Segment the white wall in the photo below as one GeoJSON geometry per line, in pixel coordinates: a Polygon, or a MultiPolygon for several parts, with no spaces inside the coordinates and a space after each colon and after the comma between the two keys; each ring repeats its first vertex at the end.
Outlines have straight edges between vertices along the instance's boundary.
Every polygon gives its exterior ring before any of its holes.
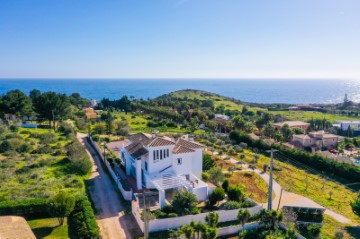
{"type": "Polygon", "coordinates": [[[148,171],[149,175],[152,175],[157,173],[167,167],[171,165],[172,165],[172,151],[174,147],[174,145],[170,145],[172,146],[153,147],[151,147],[145,148],[149,151],[148,160],[148,171]],[[161,159],[159,159],[154,162],[153,157],[153,151],[156,150],[162,150],[164,149],[169,149],[169,157],[161,159]]]}
{"type": "MultiPolygon", "coordinates": [[[[201,222],[205,223],[205,218],[208,213],[202,213],[200,214],[183,216],[179,217],[150,220],[149,225],[149,232],[160,231],[178,228],[191,222],[192,220],[196,222],[201,222]]],[[[220,217],[219,222],[223,222],[236,220],[239,209],[232,210],[220,210],[216,211],[220,217]]],[[[132,204],[132,212],[137,222],[143,231],[143,226],[144,222],[140,219],[140,211],[138,205],[138,203],[134,201],[132,204]]],[[[262,205],[259,205],[251,208],[246,209],[250,211],[251,215],[258,213],[263,208],[262,205]]]]}
{"type": "Polygon", "coordinates": [[[203,150],[201,147],[200,149],[196,149],[194,155],[193,153],[192,166],[192,170],[193,174],[199,178],[201,178],[201,174],[203,170],[202,169],[202,160],[203,150]]]}
{"type": "Polygon", "coordinates": [[[187,174],[191,174],[192,170],[192,164],[193,154],[191,153],[185,153],[181,154],[173,154],[172,165],[173,163],[173,168],[177,175],[187,174]],[[181,158],[182,160],[182,162],[179,166],[177,158],[181,158]]]}

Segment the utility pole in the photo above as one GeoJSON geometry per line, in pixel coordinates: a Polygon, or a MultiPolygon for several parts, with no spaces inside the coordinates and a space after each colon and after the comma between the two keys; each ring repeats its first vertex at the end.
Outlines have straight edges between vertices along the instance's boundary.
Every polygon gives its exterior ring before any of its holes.
{"type": "Polygon", "coordinates": [[[143,207],[144,223],[144,239],[149,239],[148,226],[148,218],[147,211],[145,195],[145,191],[143,188],[143,207]]]}
{"type": "Polygon", "coordinates": [[[272,210],[272,199],[273,183],[273,153],[278,151],[279,150],[272,149],[271,150],[267,150],[266,152],[270,152],[270,169],[269,180],[268,197],[268,210],[272,210]]]}

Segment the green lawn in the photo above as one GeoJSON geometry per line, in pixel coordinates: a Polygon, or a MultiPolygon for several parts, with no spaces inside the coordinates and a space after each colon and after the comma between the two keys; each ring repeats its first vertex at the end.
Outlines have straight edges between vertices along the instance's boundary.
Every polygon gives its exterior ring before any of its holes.
{"type": "Polygon", "coordinates": [[[69,236],[67,221],[68,220],[65,220],[63,225],[60,226],[58,221],[57,218],[44,218],[46,219],[42,219],[32,220],[28,221],[29,224],[36,237],[36,238],[53,239],[60,239],[73,238],[70,234],[69,236]]]}

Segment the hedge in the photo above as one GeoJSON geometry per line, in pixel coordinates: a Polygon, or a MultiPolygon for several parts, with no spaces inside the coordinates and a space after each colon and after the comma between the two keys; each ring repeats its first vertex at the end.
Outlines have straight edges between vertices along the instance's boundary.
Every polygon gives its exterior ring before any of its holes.
{"type": "Polygon", "coordinates": [[[85,239],[95,239],[99,238],[99,229],[96,222],[96,218],[93,210],[87,196],[82,196],[77,199],[75,208],[73,212],[69,215],[68,220],[69,229],[76,235],[76,238],[85,239]]]}
{"type": "Polygon", "coordinates": [[[12,201],[6,201],[0,202],[0,215],[13,215],[25,217],[27,220],[31,219],[46,218],[50,216],[47,209],[48,205],[48,203],[47,199],[41,198],[43,199],[28,199],[12,201]]]}
{"type": "MultiPolygon", "coordinates": [[[[340,163],[334,160],[324,157],[320,155],[307,152],[303,150],[293,149],[288,148],[278,144],[274,144],[270,146],[273,147],[281,152],[281,153],[294,160],[318,170],[322,172],[326,172],[328,176],[334,175],[347,180],[351,182],[360,182],[360,167],[353,165],[344,163],[340,163]]],[[[262,140],[253,140],[249,135],[235,131],[230,132],[230,139],[237,143],[244,142],[248,144],[249,146],[257,148],[264,151],[270,149],[269,145],[265,144],[262,140]]]]}

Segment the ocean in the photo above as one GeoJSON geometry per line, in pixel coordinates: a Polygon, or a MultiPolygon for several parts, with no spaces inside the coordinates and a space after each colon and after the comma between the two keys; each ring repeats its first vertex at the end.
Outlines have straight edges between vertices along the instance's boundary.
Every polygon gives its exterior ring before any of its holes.
{"type": "Polygon", "coordinates": [[[360,102],[360,81],[330,80],[248,80],[192,79],[171,79],[167,80],[163,79],[159,80],[155,79],[0,79],[0,94],[3,94],[10,90],[19,89],[28,94],[33,89],[37,89],[43,92],[48,91],[52,91],[69,94],[76,92],[80,93],[84,98],[100,100],[103,98],[117,99],[124,95],[132,96],[145,99],[155,97],[178,90],[187,89],[194,89],[207,91],[234,98],[247,102],[264,103],[285,103],[298,104],[302,103],[306,104],[317,103],[336,103],[344,101],[343,100],[346,93],[349,99],[356,102],[360,102]]]}

